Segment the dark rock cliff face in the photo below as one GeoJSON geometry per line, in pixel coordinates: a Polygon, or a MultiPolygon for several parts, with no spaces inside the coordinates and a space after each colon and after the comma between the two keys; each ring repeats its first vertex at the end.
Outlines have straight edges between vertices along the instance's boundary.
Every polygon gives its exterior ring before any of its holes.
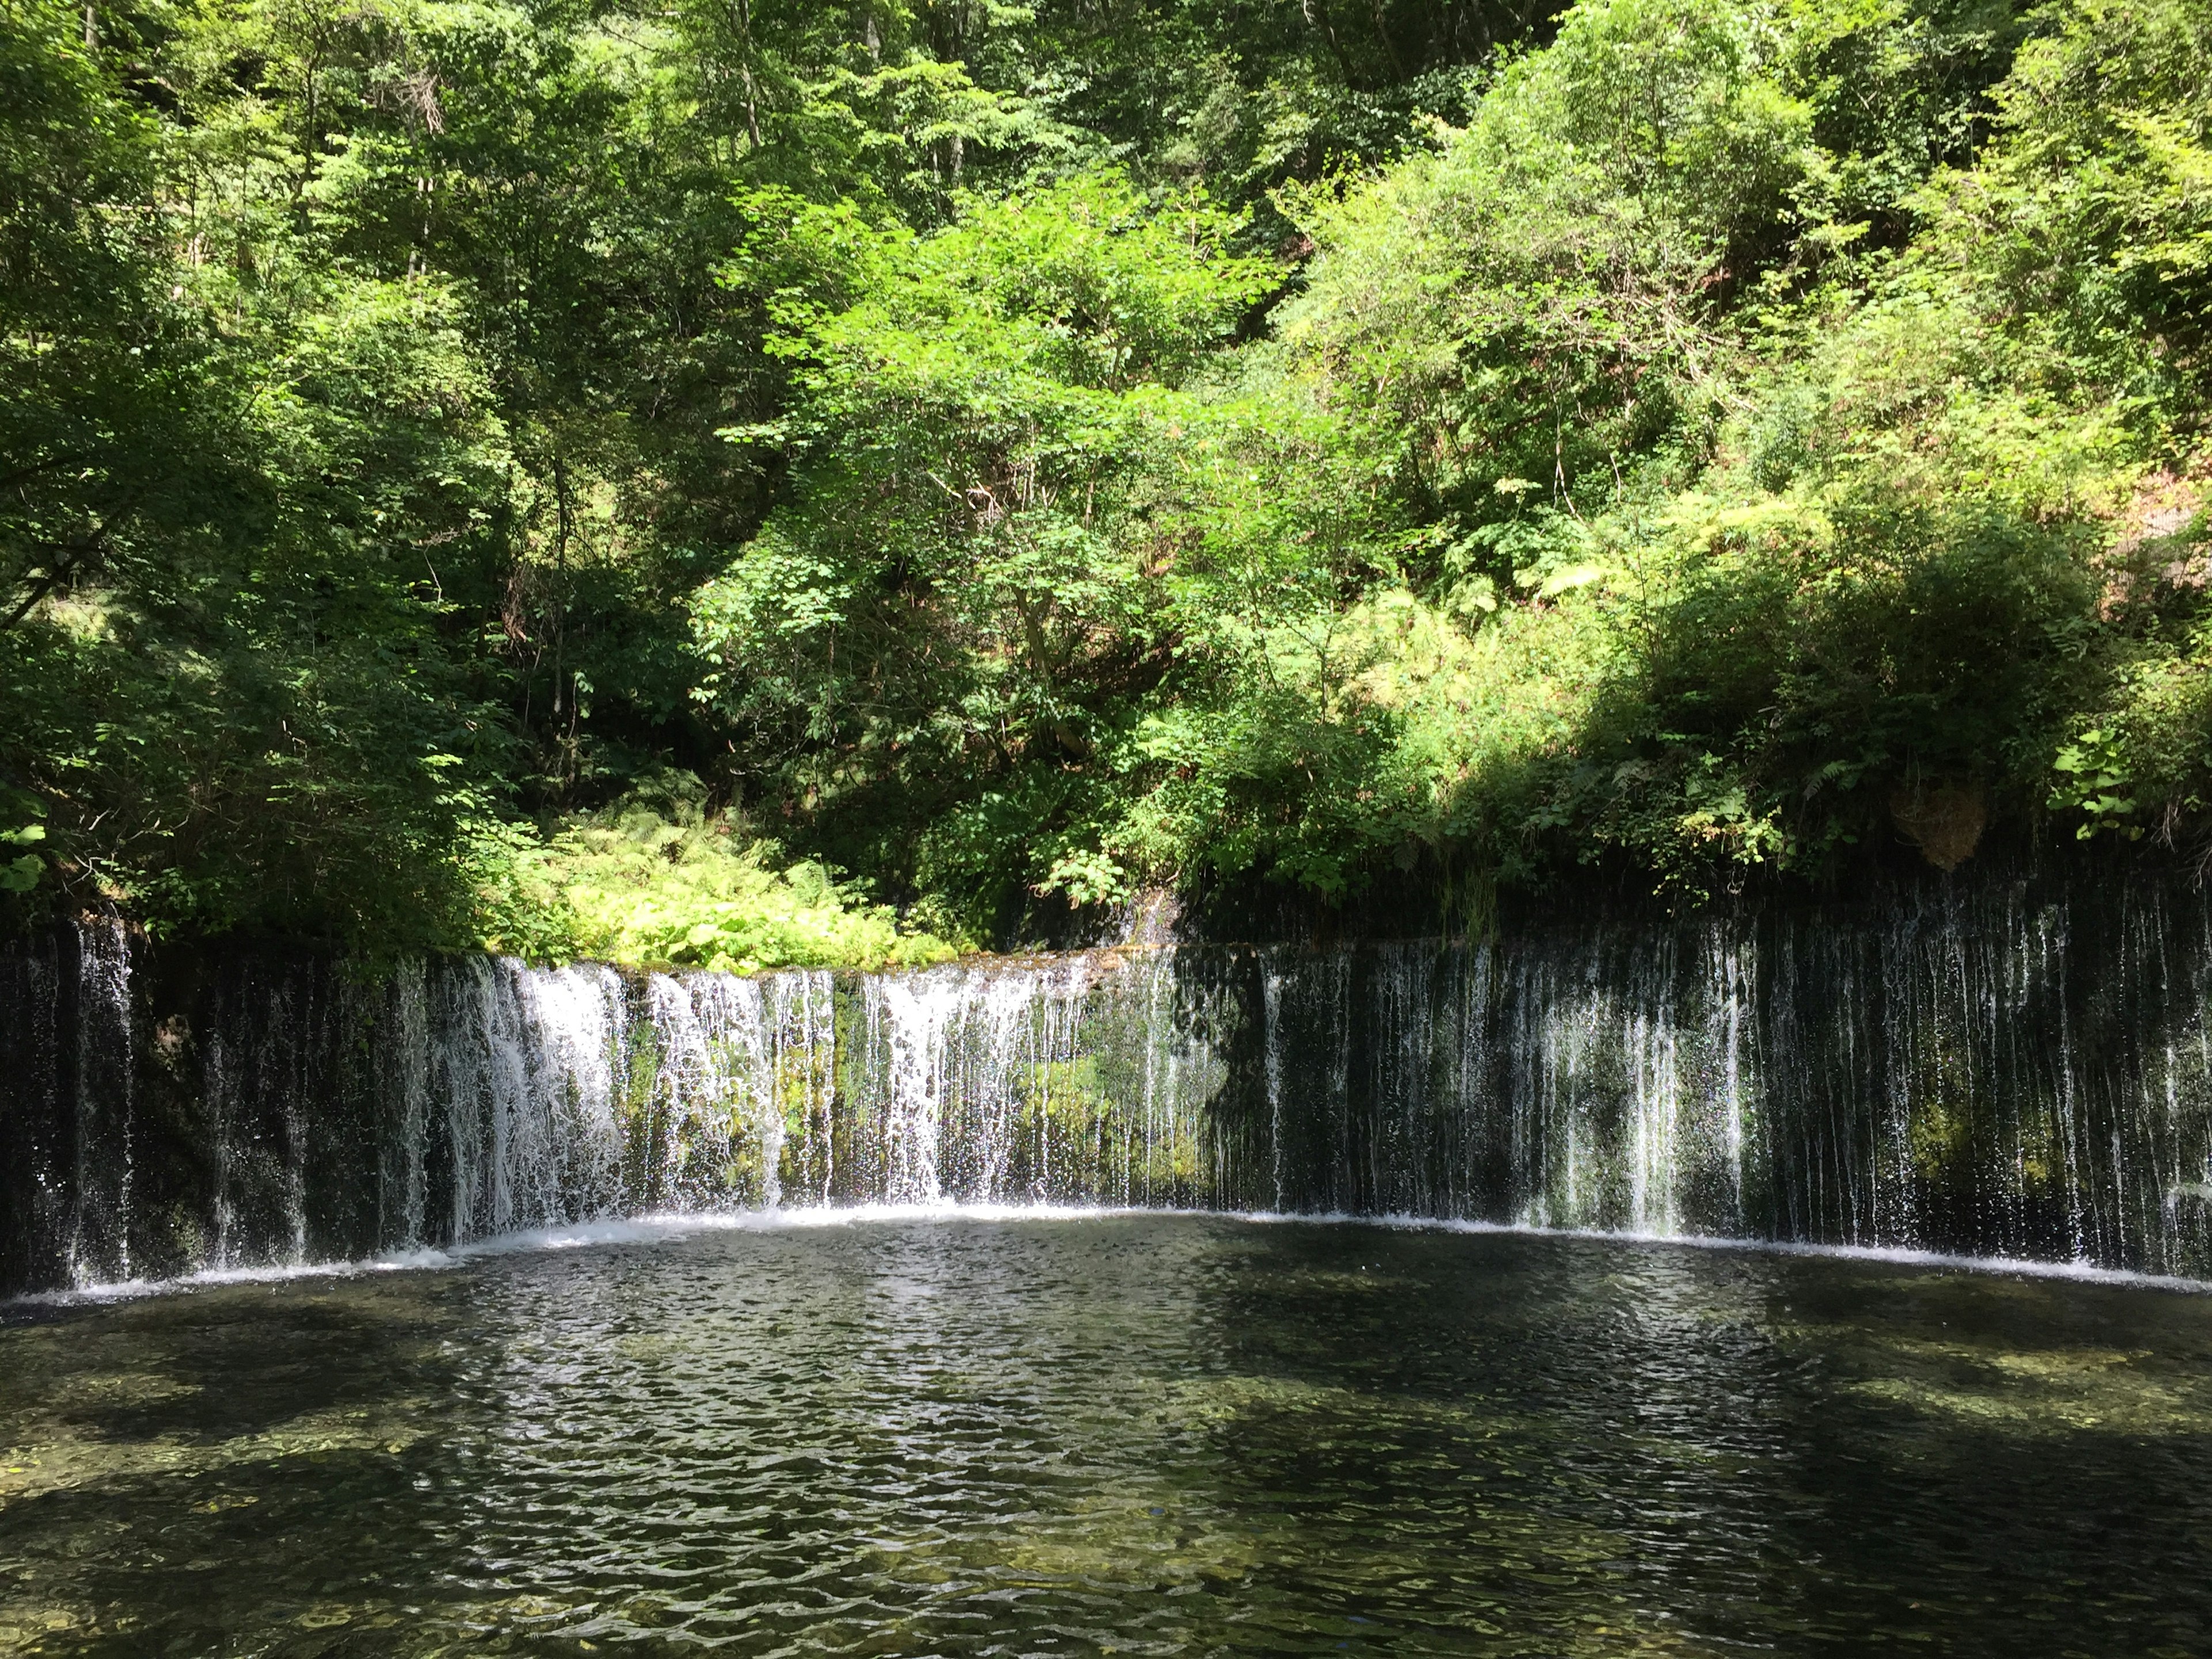
{"type": "MultiPolygon", "coordinates": [[[[587,964],[544,970],[483,957],[404,963],[372,975],[305,950],[154,946],[108,923],[58,929],[0,956],[0,1287],[25,1291],[359,1257],[640,1212],[854,1202],[1045,1201],[1406,1214],[1497,1223],[2002,1254],[2197,1275],[2212,1267],[2212,907],[2179,872],[2109,858],[2074,857],[1885,878],[1848,896],[1745,896],[1686,913],[1605,890],[1509,907],[1475,939],[1363,938],[1307,925],[1292,944],[1169,943],[992,959],[913,974],[628,975],[587,964]]],[[[1151,939],[1195,931],[1153,915],[1151,939]]]]}

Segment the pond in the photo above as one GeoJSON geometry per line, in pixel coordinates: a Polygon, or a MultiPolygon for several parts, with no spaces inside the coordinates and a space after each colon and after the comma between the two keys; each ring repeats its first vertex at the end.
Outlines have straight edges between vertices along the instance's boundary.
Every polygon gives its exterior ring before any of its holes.
{"type": "Polygon", "coordinates": [[[2201,1655],[2212,1642],[2212,1298],[2165,1288],[1840,1257],[1569,1237],[1168,1214],[851,1217],[620,1230],[402,1270],[200,1285],[126,1301],[9,1306],[0,1334],[0,1651],[49,1654],[422,1655],[723,1649],[730,1652],[1621,1655],[1928,1651],[1954,1655],[2201,1655]]]}

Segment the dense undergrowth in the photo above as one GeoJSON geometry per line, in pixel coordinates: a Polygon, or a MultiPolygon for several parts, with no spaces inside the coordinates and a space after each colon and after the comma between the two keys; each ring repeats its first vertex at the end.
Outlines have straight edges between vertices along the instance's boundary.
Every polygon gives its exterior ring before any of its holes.
{"type": "Polygon", "coordinates": [[[2212,307],[2212,6],[2204,0],[1587,0],[1554,18],[1502,5],[981,5],[961,0],[635,8],[283,0],[83,9],[23,0],[0,15],[0,881],[14,914],[117,905],[171,930],[257,929],[722,966],[929,960],[1018,929],[1036,905],[1102,906],[1200,877],[1273,879],[1336,900],[1390,870],[1475,891],[1612,863],[1690,897],[1754,871],[1812,880],[1905,846],[1949,868],[1997,824],[2032,835],[2149,836],[2198,853],[2212,818],[2212,558],[2203,509],[2212,307]]]}
{"type": "Polygon", "coordinates": [[[484,851],[477,919],[481,939],[489,948],[539,959],[589,959],[746,973],[779,966],[852,967],[921,966],[951,959],[974,945],[953,926],[932,933],[926,911],[902,918],[812,861],[779,869],[768,861],[766,844],[739,833],[726,817],[711,818],[680,778],[667,789],[641,788],[615,808],[570,818],[548,837],[523,831],[484,851]]]}

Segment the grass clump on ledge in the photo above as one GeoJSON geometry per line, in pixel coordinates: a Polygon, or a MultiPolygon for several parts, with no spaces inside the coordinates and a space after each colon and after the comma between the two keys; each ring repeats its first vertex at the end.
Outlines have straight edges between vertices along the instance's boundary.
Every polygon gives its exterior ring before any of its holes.
{"type": "Polygon", "coordinates": [[[625,966],[750,973],[785,967],[876,969],[927,965],[955,958],[973,945],[875,902],[817,862],[804,861],[777,868],[771,843],[747,834],[742,823],[680,799],[667,809],[633,799],[600,812],[568,820],[543,841],[511,827],[481,857],[479,928],[484,948],[538,960],[599,960],[625,966]]]}

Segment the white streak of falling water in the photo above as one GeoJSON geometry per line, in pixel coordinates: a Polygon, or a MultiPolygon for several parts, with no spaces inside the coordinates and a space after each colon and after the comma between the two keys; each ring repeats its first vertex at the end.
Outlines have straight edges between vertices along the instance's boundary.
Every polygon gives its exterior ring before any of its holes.
{"type": "MultiPolygon", "coordinates": [[[[1429,1060],[1435,1034],[1431,1013],[1432,946],[1415,944],[1379,947],[1373,964],[1368,1005],[1375,1029],[1370,1041],[1374,1070],[1370,1083],[1373,1103],[1366,1186],[1369,1203],[1387,1208],[1426,1208],[1437,1200],[1425,1185],[1425,1129],[1434,1112],[1433,1085],[1429,1060]]],[[[1347,961],[1340,952],[1316,965],[1312,975],[1318,984],[1323,1042],[1333,1059],[1326,1075],[1333,1097],[1340,1086],[1348,1110],[1340,1115],[1331,1097],[1330,1116],[1348,1115],[1349,1078],[1343,1068],[1351,1047],[1350,978],[1347,961]]],[[[1341,1166],[1350,1163],[1349,1136],[1332,1137],[1333,1162],[1341,1166]]]]}
{"type": "Polygon", "coordinates": [[[209,1140],[210,1185],[207,1264],[219,1272],[231,1268],[230,1235],[234,1218],[231,1195],[227,1110],[234,1092],[228,1039],[221,1019],[214,1021],[205,1040],[203,1059],[203,1079],[210,1132],[209,1140]]]}
{"type": "Polygon", "coordinates": [[[1747,979],[1741,968],[1739,951],[1733,940],[1718,940],[1723,1014],[1718,1036],[1723,1053],[1723,1106],[1726,1149],[1736,1223],[1741,1225],[1744,1200],[1745,1104],[1742,1086],[1741,1050],[1747,979]]]}
{"type": "Polygon", "coordinates": [[[1562,1180],[1546,1194],[1558,1207],[1547,1204],[1546,1219],[1553,1225],[1576,1226],[1598,1224],[1586,1180],[1595,1162],[1584,1088],[1588,1054],[1596,1040],[1601,1017],[1595,992],[1580,985],[1558,987],[1556,998],[1546,996],[1540,1003],[1540,1049],[1529,1057],[1540,1076],[1547,1117],[1564,1150],[1562,1180]]]}
{"type": "Polygon", "coordinates": [[[398,966],[388,994],[388,1027],[374,1049],[379,1096],[391,1103],[393,1128],[381,1148],[381,1241],[405,1249],[427,1244],[428,1177],[427,1164],[431,1093],[431,1048],[426,963],[416,959],[398,966]]]}
{"type": "Polygon", "coordinates": [[[128,1233],[133,1175],[133,1043],[129,938],[118,922],[88,923],[80,929],[78,1016],[71,1218],[65,1258],[70,1282],[78,1286],[131,1276],[128,1233]]]}
{"type": "Polygon", "coordinates": [[[732,1156],[749,1154],[757,1163],[752,1187],[743,1197],[774,1207],[780,1200],[778,1170],[783,1147],[783,1122],[776,1101],[775,1042],[763,986],[757,981],[723,975],[696,975],[684,981],[704,1043],[704,1066],[700,1085],[707,1109],[715,1115],[720,1135],[732,1156]]]}
{"type": "Polygon", "coordinates": [[[1141,1117],[1139,1135],[1124,1142],[1116,1200],[1124,1204],[1139,1201],[1133,1194],[1149,1189],[1153,1161],[1152,1150],[1160,1138],[1164,1103],[1171,1097],[1176,1080],[1175,1054],[1160,1042],[1163,995],[1170,989],[1155,961],[1149,965],[1145,979],[1143,1028],[1145,1034],[1141,1076],[1141,1117]]]}
{"type": "Polygon", "coordinates": [[[307,1023],[313,1012],[311,988],[302,988],[295,998],[289,1000],[284,1048],[289,1064],[282,1099],[283,1212],[285,1227],[285,1260],[289,1264],[304,1261],[307,1256],[308,1222],[307,1206],[307,1114],[316,1092],[310,1079],[312,1036],[307,1023]],[[304,1012],[296,1007],[297,1003],[310,1004],[304,1012]]]}
{"type": "Polygon", "coordinates": [[[1285,1090],[1282,1005],[1284,981],[1280,951],[1270,950],[1260,953],[1263,1020],[1263,1072],[1269,1122],[1269,1152],[1273,1208],[1279,1212],[1289,1208],[1285,1164],[1285,1090]]]}
{"type": "Polygon", "coordinates": [[[544,1163],[527,1107],[529,1091],[528,1039],[520,992],[520,965],[507,958],[489,963],[483,1003],[488,1014],[483,1031],[485,1129],[477,1141],[483,1160],[471,1185],[480,1206],[470,1220],[473,1235],[500,1233],[547,1218],[546,1194],[538,1179],[544,1163]]]}
{"type": "Polygon", "coordinates": [[[866,989],[872,1026],[879,1027],[888,1044],[888,1092],[882,1126],[882,1200],[893,1204],[934,1204],[945,1196],[939,1176],[939,1146],[948,1083],[945,1037],[967,989],[967,969],[939,969],[912,975],[870,979],[866,989]]]}
{"type": "Polygon", "coordinates": [[[801,1134],[798,1157],[792,1161],[793,1175],[805,1185],[796,1192],[811,1202],[828,1204],[836,1176],[832,1117],[835,1108],[835,999],[832,975],[824,970],[798,970],[775,975],[769,982],[770,1109],[775,1114],[778,1155],[771,1171],[771,1204],[782,1203],[787,1119],[795,1116],[801,1134]]]}
{"type": "Polygon", "coordinates": [[[444,1131],[451,1162],[449,1208],[442,1227],[447,1237],[458,1242],[478,1236],[478,1192],[487,1157],[483,1143],[489,1106],[487,1099],[491,1069],[494,965],[489,959],[470,959],[462,963],[441,982],[440,1040],[433,1050],[433,1098],[444,1104],[444,1131]]]}
{"type": "Polygon", "coordinates": [[[1680,1097],[1673,1063],[1672,1034],[1665,1017],[1637,1012],[1627,1018],[1625,1042],[1631,1074],[1630,1230],[1660,1236],[1672,1231],[1674,1217],[1670,1182],[1674,1165],[1674,1109],[1680,1097]]]}
{"type": "MultiPolygon", "coordinates": [[[[1011,1021],[1012,1040],[1033,1044],[1026,1066],[1009,1068],[1008,1076],[1018,1081],[1025,1073],[1034,1095],[1034,1160],[1027,1196],[1037,1200],[1049,1196],[1064,1179],[1094,1175],[1083,1165],[1093,1143],[1094,1125],[1084,1121],[1095,1108],[1075,1081],[1085,1051],[1083,1021],[1099,977],[1096,958],[1079,956],[1047,966],[1037,980],[1032,999],[1033,1012],[1011,1021]],[[1054,1164],[1055,1148],[1064,1144],[1072,1167],[1062,1172],[1054,1164]]],[[[1000,1190],[1012,1197],[1010,1145],[1007,1157],[1000,1160],[1000,1190]]],[[[1023,1102],[1008,1101],[1009,1127],[1016,1127],[1023,1102]]],[[[1110,975],[1117,997],[1126,976],[1118,971],[1110,975]]]]}
{"type": "Polygon", "coordinates": [[[720,1070],[691,994],[684,985],[669,975],[655,974],[647,981],[647,1003],[657,1056],[651,1145],[642,1200],[656,1208],[695,1206],[729,1151],[727,1118],[720,1110],[720,1070]]]}
{"type": "Polygon", "coordinates": [[[1032,1030],[1041,1013],[1051,1006],[1051,986],[1039,973],[1016,971],[964,978],[955,1016],[939,1025],[934,1039],[959,1044],[956,1054],[942,1057],[933,1066],[935,1074],[958,1087],[961,1126],[970,1142],[969,1187],[981,1202],[1000,1200],[1009,1191],[1023,1084],[1049,1091],[1049,1038],[1032,1030]]]}
{"type": "MultiPolygon", "coordinates": [[[[1210,1019],[1219,1018],[1207,992],[1194,988],[1192,1000],[1199,1011],[1196,1019],[1187,1020],[1181,1007],[1183,986],[1175,951],[1158,949],[1141,953],[1133,967],[1125,969],[1140,988],[1133,1000],[1142,1054],[1139,1109],[1132,1121],[1134,1132],[1125,1139],[1121,1178],[1116,1185],[1102,1184],[1093,1195],[1103,1200],[1133,1204],[1189,1204],[1203,1201],[1200,1174],[1207,1142],[1206,1104],[1226,1086],[1227,1069],[1206,1032],[1210,1019]]],[[[1223,1171],[1218,1178],[1233,1182],[1234,1172],[1223,1171]]]]}
{"type": "Polygon", "coordinates": [[[536,1183],[550,1211],[563,1221],[612,1214],[622,1206],[620,1172],[623,1146],[617,1108],[624,1083],[627,1000],[620,978],[604,966],[578,963],[556,969],[524,969],[521,974],[527,1023],[537,1040],[527,1109],[542,1123],[548,1170],[536,1183]]]}

